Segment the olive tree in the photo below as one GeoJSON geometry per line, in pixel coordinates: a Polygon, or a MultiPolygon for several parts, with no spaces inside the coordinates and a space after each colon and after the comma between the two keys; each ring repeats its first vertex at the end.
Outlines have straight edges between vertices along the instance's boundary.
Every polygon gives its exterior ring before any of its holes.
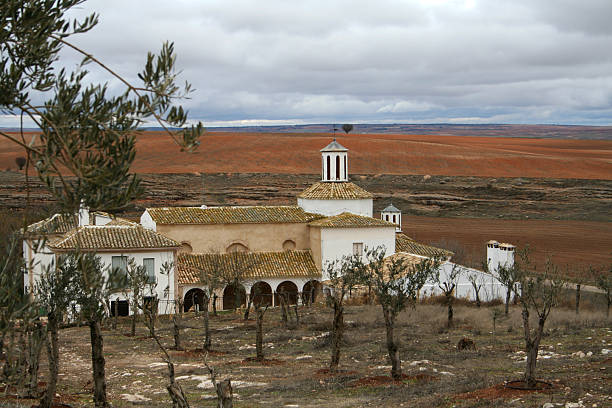
{"type": "Polygon", "coordinates": [[[601,271],[601,273],[597,273],[593,272],[596,286],[603,291],[606,298],[607,305],[606,312],[606,317],[609,318],[610,316],[610,307],[612,303],[612,266],[610,266],[609,269],[601,271]]]}
{"type": "Polygon", "coordinates": [[[518,285],[513,285],[511,289],[517,297],[521,309],[524,333],[525,351],[527,356],[524,380],[527,387],[532,388],[536,386],[535,370],[540,344],[544,331],[546,321],[552,310],[557,304],[561,292],[565,286],[565,282],[559,279],[559,272],[557,267],[548,260],[542,273],[537,273],[530,263],[529,254],[529,248],[519,251],[519,260],[514,267],[518,285]],[[537,321],[532,321],[531,316],[533,312],[537,321]]]}
{"type": "Polygon", "coordinates": [[[77,278],[78,271],[75,263],[66,261],[63,257],[60,261],[56,268],[54,265],[48,265],[44,268],[39,281],[35,288],[36,298],[39,305],[45,309],[47,317],[47,354],[49,375],[45,393],[40,403],[41,408],[51,408],[56,391],[59,368],[59,337],[58,339],[59,325],[63,315],[67,312],[69,305],[76,301],[76,295],[73,289],[77,278]]]}
{"type": "MultiPolygon", "coordinates": [[[[135,145],[138,127],[146,121],[156,121],[185,152],[197,148],[203,129],[202,124],[187,126],[187,113],[175,102],[190,95],[191,87],[187,82],[183,88],[177,85],[176,59],[172,42],[163,44],[158,54],[149,53],[144,60],[144,68],[138,75],[138,82],[131,83],[89,52],[74,45],[70,38],[90,31],[98,23],[98,15],[94,13],[80,20],[68,18],[69,11],[82,4],[85,0],[4,0],[0,9],[0,110],[5,114],[26,117],[41,130],[29,141],[0,130],[0,135],[24,148],[27,162],[34,163],[39,177],[46,185],[64,214],[74,214],[81,203],[94,210],[114,211],[125,207],[143,192],[139,177],[129,173],[136,154],[135,145]],[[110,93],[107,82],[95,83],[88,74],[87,64],[95,64],[108,74],[107,79],[117,80],[124,88],[117,94],[110,93]],[[72,70],[61,68],[60,53],[65,47],[82,55],[82,62],[72,70]]],[[[100,325],[103,312],[100,308],[108,289],[101,265],[95,256],[74,254],[72,260],[79,272],[79,303],[90,327],[92,346],[92,365],[95,388],[95,406],[107,406],[100,325]]],[[[13,302],[7,294],[7,302],[13,302]]]]}
{"type": "Polygon", "coordinates": [[[330,372],[335,372],[338,368],[340,357],[341,345],[343,340],[344,326],[344,302],[347,296],[354,286],[361,282],[361,278],[359,266],[361,261],[357,255],[351,256],[344,256],[340,259],[326,263],[324,270],[329,278],[329,289],[327,292],[327,304],[333,308],[333,321],[331,335],[331,351],[330,372]]]}
{"type": "Polygon", "coordinates": [[[386,329],[386,344],[391,366],[391,376],[395,379],[402,379],[401,361],[399,355],[399,346],[394,332],[396,319],[399,313],[409,305],[415,305],[420,290],[427,281],[434,280],[441,261],[437,258],[424,258],[417,261],[401,254],[385,258],[385,247],[377,247],[366,250],[366,259],[360,262],[361,277],[362,281],[371,283],[373,290],[381,305],[386,329]]]}

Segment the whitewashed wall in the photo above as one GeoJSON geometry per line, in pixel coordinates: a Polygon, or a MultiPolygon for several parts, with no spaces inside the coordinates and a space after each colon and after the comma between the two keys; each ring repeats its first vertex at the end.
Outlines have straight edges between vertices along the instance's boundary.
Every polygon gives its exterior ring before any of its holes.
{"type": "Polygon", "coordinates": [[[23,240],[23,254],[25,263],[26,273],[24,275],[24,291],[29,292],[31,287],[39,282],[41,274],[46,267],[53,267],[55,260],[55,254],[49,249],[47,245],[43,245],[43,241],[33,240],[23,240]]]}
{"type": "Polygon", "coordinates": [[[321,255],[323,270],[323,280],[329,279],[325,272],[325,265],[337,259],[341,259],[344,255],[353,255],[353,243],[363,243],[364,249],[377,247],[381,245],[385,247],[387,256],[395,253],[395,226],[390,227],[364,228],[321,228],[321,255]]]}
{"type": "MultiPolygon", "coordinates": [[[[479,281],[482,285],[479,295],[481,301],[488,301],[496,299],[505,300],[505,288],[493,275],[471,268],[469,268],[449,262],[445,262],[440,266],[439,273],[439,278],[440,282],[448,281],[451,271],[455,265],[462,271],[457,281],[457,285],[455,291],[455,297],[466,298],[470,300],[475,300],[475,293],[472,285],[469,279],[470,274],[476,276],[479,281]]],[[[420,293],[421,297],[425,297],[433,295],[440,295],[442,292],[437,283],[429,282],[425,284],[420,293]]]]}
{"type": "MultiPolygon", "coordinates": [[[[159,300],[158,313],[163,314],[169,314],[174,313],[175,285],[174,267],[170,270],[170,274],[161,275],[162,265],[166,262],[174,264],[174,251],[161,251],[131,252],[103,252],[97,254],[106,267],[112,267],[112,256],[126,256],[134,259],[137,265],[143,265],[143,258],[154,258],[154,263],[156,280],[157,284],[155,288],[144,293],[144,296],[156,296],[159,300]],[[166,288],[168,288],[168,294],[164,293],[166,288]]],[[[110,296],[110,301],[121,300],[130,300],[124,293],[116,293],[110,296]]],[[[133,312],[130,308],[130,315],[133,312]]]]}
{"type": "Polygon", "coordinates": [[[344,212],[348,212],[359,215],[372,217],[373,213],[373,199],[341,200],[321,200],[298,198],[298,206],[307,212],[320,214],[328,216],[338,215],[344,212]]]}
{"type": "Polygon", "coordinates": [[[145,228],[154,231],[156,231],[156,224],[155,222],[150,215],[146,209],[141,216],[140,219],[140,224],[145,228]]]}

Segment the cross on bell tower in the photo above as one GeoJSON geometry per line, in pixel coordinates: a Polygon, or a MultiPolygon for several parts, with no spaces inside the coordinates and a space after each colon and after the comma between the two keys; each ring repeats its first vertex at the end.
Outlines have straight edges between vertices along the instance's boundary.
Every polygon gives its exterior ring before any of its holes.
{"type": "Polygon", "coordinates": [[[348,149],[339,144],[334,137],[334,140],[327,146],[320,150],[322,154],[322,182],[348,182],[348,149]]]}

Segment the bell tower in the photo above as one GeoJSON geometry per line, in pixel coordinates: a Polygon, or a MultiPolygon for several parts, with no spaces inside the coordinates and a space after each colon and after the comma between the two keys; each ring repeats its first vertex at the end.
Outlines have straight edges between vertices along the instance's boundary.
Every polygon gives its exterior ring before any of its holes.
{"type": "Polygon", "coordinates": [[[348,149],[341,145],[334,139],[331,143],[324,148],[320,150],[322,154],[322,182],[348,182],[348,149]]]}
{"type": "Polygon", "coordinates": [[[396,224],[396,232],[402,232],[401,225],[401,211],[392,204],[391,204],[381,211],[381,219],[396,224]]]}

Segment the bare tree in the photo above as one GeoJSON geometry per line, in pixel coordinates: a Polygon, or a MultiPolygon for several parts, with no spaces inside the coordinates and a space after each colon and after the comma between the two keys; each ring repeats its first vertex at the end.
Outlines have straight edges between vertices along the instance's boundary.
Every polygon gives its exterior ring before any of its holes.
{"type": "Polygon", "coordinates": [[[15,159],[15,163],[16,163],[20,171],[21,170],[24,168],[24,167],[26,163],[26,159],[27,158],[20,156],[15,159]]]}
{"type": "Polygon", "coordinates": [[[408,305],[415,305],[420,290],[428,280],[434,280],[440,264],[439,258],[426,258],[417,263],[413,263],[408,257],[399,255],[385,258],[385,247],[379,247],[366,250],[367,261],[360,264],[361,280],[372,282],[372,287],[381,305],[385,322],[386,332],[386,341],[388,353],[391,363],[391,376],[395,379],[402,379],[401,363],[398,344],[395,338],[394,332],[396,317],[408,305]]]}
{"type": "Polygon", "coordinates": [[[482,289],[483,283],[482,277],[478,274],[469,274],[468,278],[474,290],[475,299],[476,305],[479,309],[481,307],[480,290],[482,289]]]}
{"type": "MultiPolygon", "coordinates": [[[[503,265],[499,265],[493,272],[496,278],[506,289],[506,293],[504,313],[508,317],[510,299],[513,292],[519,279],[519,271],[515,263],[511,266],[503,265]]],[[[486,262],[484,265],[485,270],[489,269],[486,262]]]]}
{"type": "Polygon", "coordinates": [[[258,302],[254,304],[256,316],[256,361],[263,361],[265,357],[263,351],[263,320],[266,312],[269,306],[262,307],[262,302],[258,302]]]}
{"type": "Polygon", "coordinates": [[[448,328],[452,327],[453,321],[453,316],[454,312],[453,309],[454,297],[455,299],[454,293],[458,280],[463,271],[462,267],[457,264],[453,264],[451,270],[442,282],[439,278],[438,281],[438,286],[442,291],[445,297],[445,302],[447,306],[447,326],[448,328]]]}
{"type": "Polygon", "coordinates": [[[340,260],[336,260],[325,265],[325,271],[330,280],[329,291],[327,294],[327,304],[333,308],[334,313],[331,337],[331,351],[330,372],[335,372],[338,368],[340,357],[341,345],[343,341],[344,323],[344,301],[349,292],[354,286],[360,282],[360,271],[358,267],[361,261],[358,256],[343,256],[340,260]]]}
{"type": "Polygon", "coordinates": [[[545,323],[552,309],[557,303],[560,292],[565,287],[565,283],[559,279],[558,268],[548,260],[543,274],[535,274],[535,270],[531,267],[528,248],[518,252],[520,260],[514,267],[518,284],[511,287],[517,297],[522,310],[522,316],[524,332],[525,350],[527,356],[524,380],[527,387],[532,388],[536,386],[535,371],[539,348],[544,330],[545,323]],[[532,329],[530,315],[533,311],[538,323],[532,329]]]}
{"type": "Polygon", "coordinates": [[[343,124],[342,127],[343,131],[348,135],[353,129],[353,125],[351,124],[343,124]]]}
{"type": "Polygon", "coordinates": [[[208,370],[210,374],[212,384],[215,389],[217,396],[217,408],[233,408],[233,390],[231,386],[231,380],[229,378],[218,383],[216,380],[216,373],[213,368],[209,367],[207,360],[208,354],[204,358],[204,363],[208,370]]]}
{"type": "Polygon", "coordinates": [[[595,276],[595,283],[597,287],[603,291],[607,301],[606,316],[608,319],[610,316],[610,307],[612,303],[612,264],[607,271],[603,271],[597,274],[594,271],[592,272],[595,276]]]}

